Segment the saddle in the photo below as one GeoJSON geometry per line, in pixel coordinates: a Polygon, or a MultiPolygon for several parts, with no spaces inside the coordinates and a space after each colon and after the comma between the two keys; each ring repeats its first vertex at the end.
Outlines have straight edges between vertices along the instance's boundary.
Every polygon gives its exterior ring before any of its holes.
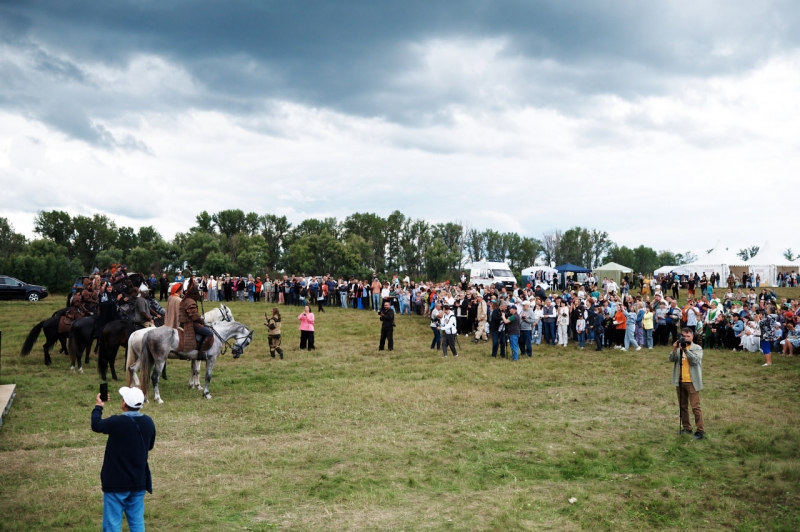
{"type": "Polygon", "coordinates": [[[59,322],[58,330],[58,334],[65,334],[69,333],[71,326],[75,320],[81,317],[80,312],[76,309],[69,309],[61,318],[59,322]]]}
{"type": "MultiPolygon", "coordinates": [[[[203,339],[202,335],[194,334],[186,334],[183,328],[177,328],[179,337],[178,348],[179,352],[187,353],[198,349],[198,345],[203,339]]],[[[199,350],[205,352],[206,352],[213,346],[214,338],[213,336],[206,337],[199,350]]]]}

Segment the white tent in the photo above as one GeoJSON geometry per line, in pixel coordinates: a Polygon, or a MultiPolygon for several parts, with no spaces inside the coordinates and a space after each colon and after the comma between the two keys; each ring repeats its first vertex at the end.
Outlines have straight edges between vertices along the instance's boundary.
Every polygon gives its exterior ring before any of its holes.
{"type": "Polygon", "coordinates": [[[529,283],[533,286],[537,272],[541,272],[540,278],[544,284],[549,284],[552,279],[558,275],[558,271],[554,268],[547,266],[532,266],[521,271],[523,285],[529,283]]]}
{"type": "Polygon", "coordinates": [[[796,261],[790,261],[785,258],[781,252],[775,249],[766,241],[756,255],[752,257],[745,263],[750,269],[754,276],[759,274],[761,281],[761,286],[768,286],[773,287],[777,285],[777,276],[778,272],[786,272],[788,273],[800,271],[800,264],[796,261]]]}
{"type": "Polygon", "coordinates": [[[667,265],[660,268],[654,271],[654,277],[663,274],[674,273],[678,275],[686,275],[693,274],[695,270],[685,265],[679,265],[671,266],[667,265]]]}
{"type": "Polygon", "coordinates": [[[721,278],[721,284],[725,283],[730,271],[729,266],[742,266],[746,263],[733,252],[721,246],[719,240],[713,249],[703,257],[692,263],[683,266],[688,270],[702,275],[704,272],[708,278],[712,272],[718,273],[721,278]]]}

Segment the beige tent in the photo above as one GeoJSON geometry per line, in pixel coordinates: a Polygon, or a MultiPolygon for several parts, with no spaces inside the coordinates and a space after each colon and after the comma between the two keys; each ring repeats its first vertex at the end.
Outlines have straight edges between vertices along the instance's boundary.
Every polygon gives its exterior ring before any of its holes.
{"type": "Polygon", "coordinates": [[[598,286],[601,286],[603,277],[614,280],[617,285],[621,287],[621,280],[625,273],[633,273],[632,269],[616,263],[614,262],[609,262],[609,263],[594,269],[593,272],[598,283],[598,286]]]}

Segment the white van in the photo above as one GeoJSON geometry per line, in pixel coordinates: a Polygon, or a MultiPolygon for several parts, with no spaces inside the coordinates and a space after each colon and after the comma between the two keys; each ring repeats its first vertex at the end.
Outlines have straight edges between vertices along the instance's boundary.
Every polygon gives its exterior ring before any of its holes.
{"type": "Polygon", "coordinates": [[[517,282],[508,264],[504,262],[484,261],[473,263],[470,272],[470,284],[482,286],[495,285],[501,282],[510,292],[513,288],[513,285],[517,282]]]}

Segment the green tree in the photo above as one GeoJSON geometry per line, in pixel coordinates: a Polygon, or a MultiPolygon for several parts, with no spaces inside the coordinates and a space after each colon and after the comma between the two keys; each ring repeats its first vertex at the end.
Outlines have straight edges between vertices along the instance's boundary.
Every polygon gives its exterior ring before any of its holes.
{"type": "Polygon", "coordinates": [[[222,234],[229,238],[241,232],[246,231],[246,215],[241,209],[234,209],[232,210],[224,210],[217,213],[212,216],[212,220],[221,233],[222,234]]]}
{"type": "MultiPolygon", "coordinates": [[[[73,223],[75,231],[74,246],[75,257],[79,259],[85,271],[90,271],[96,263],[97,254],[114,246],[118,237],[118,232],[115,222],[104,215],[96,214],[91,217],[80,215],[73,218],[73,223]]],[[[123,259],[123,255],[119,255],[119,260],[123,259]]]]}
{"type": "Polygon", "coordinates": [[[0,217],[0,256],[7,256],[13,254],[22,252],[25,248],[27,240],[23,235],[15,232],[13,226],[8,222],[7,218],[0,217]]]}
{"type": "Polygon", "coordinates": [[[45,238],[53,241],[66,249],[70,257],[72,257],[72,248],[75,235],[75,230],[72,219],[67,212],[53,210],[55,211],[40,211],[34,219],[34,232],[45,238]]]}
{"type": "Polygon", "coordinates": [[[113,264],[119,264],[123,262],[123,256],[124,258],[123,251],[114,247],[110,247],[97,253],[93,262],[99,269],[108,268],[113,264]]]}
{"type": "Polygon", "coordinates": [[[746,261],[753,257],[757,254],[760,249],[760,246],[750,246],[752,247],[740,249],[736,254],[744,261],[746,261]]]}
{"type": "Polygon", "coordinates": [[[268,247],[268,267],[272,270],[278,270],[281,265],[282,256],[285,248],[285,240],[291,229],[292,225],[285,216],[279,216],[268,214],[261,217],[261,234],[264,238],[268,247]]]}
{"type": "Polygon", "coordinates": [[[376,272],[385,272],[386,234],[386,220],[375,214],[371,213],[356,213],[346,218],[343,224],[345,237],[354,234],[362,236],[368,244],[370,249],[369,267],[376,272]]]}
{"type": "Polygon", "coordinates": [[[213,216],[206,211],[202,211],[201,213],[196,216],[196,225],[190,229],[190,232],[202,232],[211,234],[215,233],[215,224],[213,216]]]}

